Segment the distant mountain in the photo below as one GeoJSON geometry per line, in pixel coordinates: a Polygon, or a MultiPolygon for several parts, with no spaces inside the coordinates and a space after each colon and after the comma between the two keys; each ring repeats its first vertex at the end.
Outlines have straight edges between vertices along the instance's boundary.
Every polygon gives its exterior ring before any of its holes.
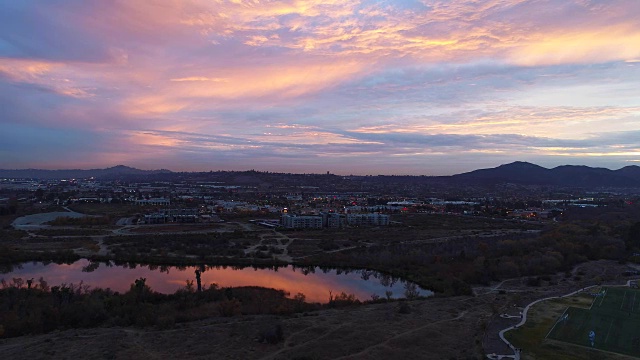
{"type": "Polygon", "coordinates": [[[362,188],[353,181],[374,187],[378,186],[394,188],[401,187],[411,188],[424,185],[443,186],[489,186],[508,183],[524,185],[541,185],[567,187],[596,188],[610,187],[633,188],[640,188],[640,167],[634,165],[615,170],[583,166],[565,165],[550,169],[531,163],[518,161],[493,168],[475,170],[470,172],[449,176],[353,176],[349,177],[331,176],[318,174],[314,177],[301,174],[291,174],[250,171],[173,172],[169,170],[142,170],[122,165],[104,169],[78,170],[40,170],[36,169],[14,170],[0,170],[0,178],[65,179],[81,179],[93,177],[99,180],[113,180],[118,179],[134,181],[210,181],[244,185],[277,184],[296,186],[313,184],[328,190],[362,188]]]}
{"type": "Polygon", "coordinates": [[[627,177],[632,178],[638,181],[640,181],[640,166],[632,165],[634,166],[627,166],[618,170],[617,169],[617,173],[621,174],[627,177]]]}
{"type": "Polygon", "coordinates": [[[118,165],[104,169],[94,169],[84,170],[80,169],[58,170],[29,169],[11,170],[0,170],[0,177],[7,178],[22,178],[45,179],[81,179],[93,177],[97,179],[115,179],[123,177],[132,177],[130,176],[141,177],[162,174],[172,174],[170,170],[163,169],[159,170],[142,170],[122,165],[118,165]]]}
{"type": "Polygon", "coordinates": [[[528,184],[541,184],[549,182],[550,170],[540,166],[526,162],[514,162],[509,164],[501,165],[495,168],[481,169],[461,174],[451,176],[452,180],[462,181],[467,180],[475,182],[480,182],[484,184],[491,183],[495,183],[510,182],[528,184]]]}
{"type": "Polygon", "coordinates": [[[594,168],[586,166],[563,165],[550,169],[526,162],[515,162],[493,168],[477,170],[461,174],[450,176],[450,180],[461,183],[487,185],[501,183],[511,183],[527,185],[548,185],[572,187],[640,187],[640,166],[628,166],[618,170],[612,170],[604,168],[594,168]]]}

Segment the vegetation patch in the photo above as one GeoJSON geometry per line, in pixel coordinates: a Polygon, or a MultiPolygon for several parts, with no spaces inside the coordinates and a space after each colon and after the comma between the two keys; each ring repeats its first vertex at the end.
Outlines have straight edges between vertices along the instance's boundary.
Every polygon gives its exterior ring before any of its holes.
{"type": "Polygon", "coordinates": [[[93,236],[106,235],[111,233],[111,231],[105,229],[85,228],[68,228],[62,229],[50,228],[45,229],[40,229],[33,232],[35,235],[42,236],[49,236],[53,237],[62,236],[93,236]]]}
{"type": "Polygon", "coordinates": [[[115,258],[131,260],[139,258],[194,257],[201,260],[212,259],[223,256],[244,256],[244,248],[242,244],[246,237],[255,237],[255,234],[246,235],[241,232],[233,233],[180,234],[164,234],[121,236],[112,236],[105,238],[104,244],[108,245],[115,258]]]}
{"type": "Polygon", "coordinates": [[[215,285],[201,291],[196,291],[192,282],[182,289],[168,295],[157,293],[151,289],[144,278],[137,279],[127,292],[121,294],[108,289],[94,289],[82,284],[66,284],[50,287],[44,279],[23,281],[20,277],[8,281],[0,280],[0,327],[3,331],[0,337],[11,337],[41,333],[71,328],[85,328],[107,326],[125,326],[171,328],[176,323],[186,322],[214,317],[230,317],[239,315],[272,314],[289,314],[320,309],[323,305],[306,303],[303,294],[290,299],[284,291],[255,287],[219,288],[215,285]]]}

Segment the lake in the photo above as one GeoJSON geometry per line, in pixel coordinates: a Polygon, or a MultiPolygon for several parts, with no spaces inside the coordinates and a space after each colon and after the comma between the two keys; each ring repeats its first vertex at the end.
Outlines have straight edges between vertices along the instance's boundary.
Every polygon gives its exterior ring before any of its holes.
{"type": "MultiPolygon", "coordinates": [[[[393,299],[404,297],[406,282],[374,271],[362,270],[322,269],[318,267],[298,267],[288,266],[275,269],[247,267],[243,268],[218,266],[214,267],[205,266],[205,270],[201,276],[203,288],[215,283],[222,287],[258,286],[283,290],[293,296],[301,291],[306,297],[307,301],[327,303],[331,292],[334,296],[343,292],[354,295],[361,300],[369,300],[374,294],[384,298],[387,291],[391,291],[393,299]]],[[[86,258],[71,264],[62,264],[24,263],[14,267],[10,272],[0,273],[0,278],[10,282],[14,278],[21,278],[25,280],[33,278],[37,281],[41,276],[51,286],[81,282],[92,287],[109,288],[115,291],[126,292],[136,278],[147,278],[146,283],[155,291],[162,293],[172,293],[185,286],[187,280],[195,281],[195,270],[200,267],[186,267],[143,265],[115,265],[111,263],[90,263],[86,258]]],[[[429,296],[434,293],[417,287],[421,296],[429,296]]]]}

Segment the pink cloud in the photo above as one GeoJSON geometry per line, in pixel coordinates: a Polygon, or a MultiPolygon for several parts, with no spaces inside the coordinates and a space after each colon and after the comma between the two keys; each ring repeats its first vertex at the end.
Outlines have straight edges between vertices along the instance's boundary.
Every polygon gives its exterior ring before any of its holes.
{"type": "MultiPolygon", "coordinates": [[[[0,126],[24,125],[94,132],[106,144],[117,144],[118,151],[96,150],[93,160],[143,163],[161,152],[164,160],[172,150],[185,156],[226,151],[250,158],[259,149],[276,161],[290,153],[337,158],[375,156],[413,156],[411,164],[420,163],[423,154],[443,153],[442,149],[403,147],[387,138],[359,138],[350,133],[434,136],[519,134],[524,126],[534,136],[587,139],[593,129],[634,131],[638,129],[637,83],[640,35],[640,2],[634,0],[590,1],[585,0],[536,2],[520,0],[392,2],[295,0],[279,1],[115,1],[81,2],[65,8],[44,2],[37,6],[15,2],[0,14],[0,87],[5,115],[0,126]],[[560,92],[572,85],[571,103],[564,110],[547,94],[560,92]],[[205,139],[176,134],[182,132],[200,133],[205,139]],[[304,146],[316,146],[315,151],[304,152],[304,146]],[[578,87],[585,82],[591,91],[578,87]]],[[[497,145],[492,149],[475,149],[480,152],[506,151],[497,145]]],[[[602,149],[590,153],[610,153],[602,149]]]]}

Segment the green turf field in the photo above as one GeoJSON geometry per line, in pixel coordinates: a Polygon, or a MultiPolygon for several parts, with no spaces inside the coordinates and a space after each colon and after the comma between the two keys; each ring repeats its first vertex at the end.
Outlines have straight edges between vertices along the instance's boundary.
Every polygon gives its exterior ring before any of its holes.
{"type": "Polygon", "coordinates": [[[590,309],[584,309],[569,307],[555,324],[547,336],[548,338],[588,347],[592,347],[589,334],[592,330],[595,334],[593,348],[618,353],[635,356],[640,356],[640,290],[618,287],[604,287],[605,296],[595,296],[590,309]],[[569,316],[563,320],[565,314],[569,316]]]}

